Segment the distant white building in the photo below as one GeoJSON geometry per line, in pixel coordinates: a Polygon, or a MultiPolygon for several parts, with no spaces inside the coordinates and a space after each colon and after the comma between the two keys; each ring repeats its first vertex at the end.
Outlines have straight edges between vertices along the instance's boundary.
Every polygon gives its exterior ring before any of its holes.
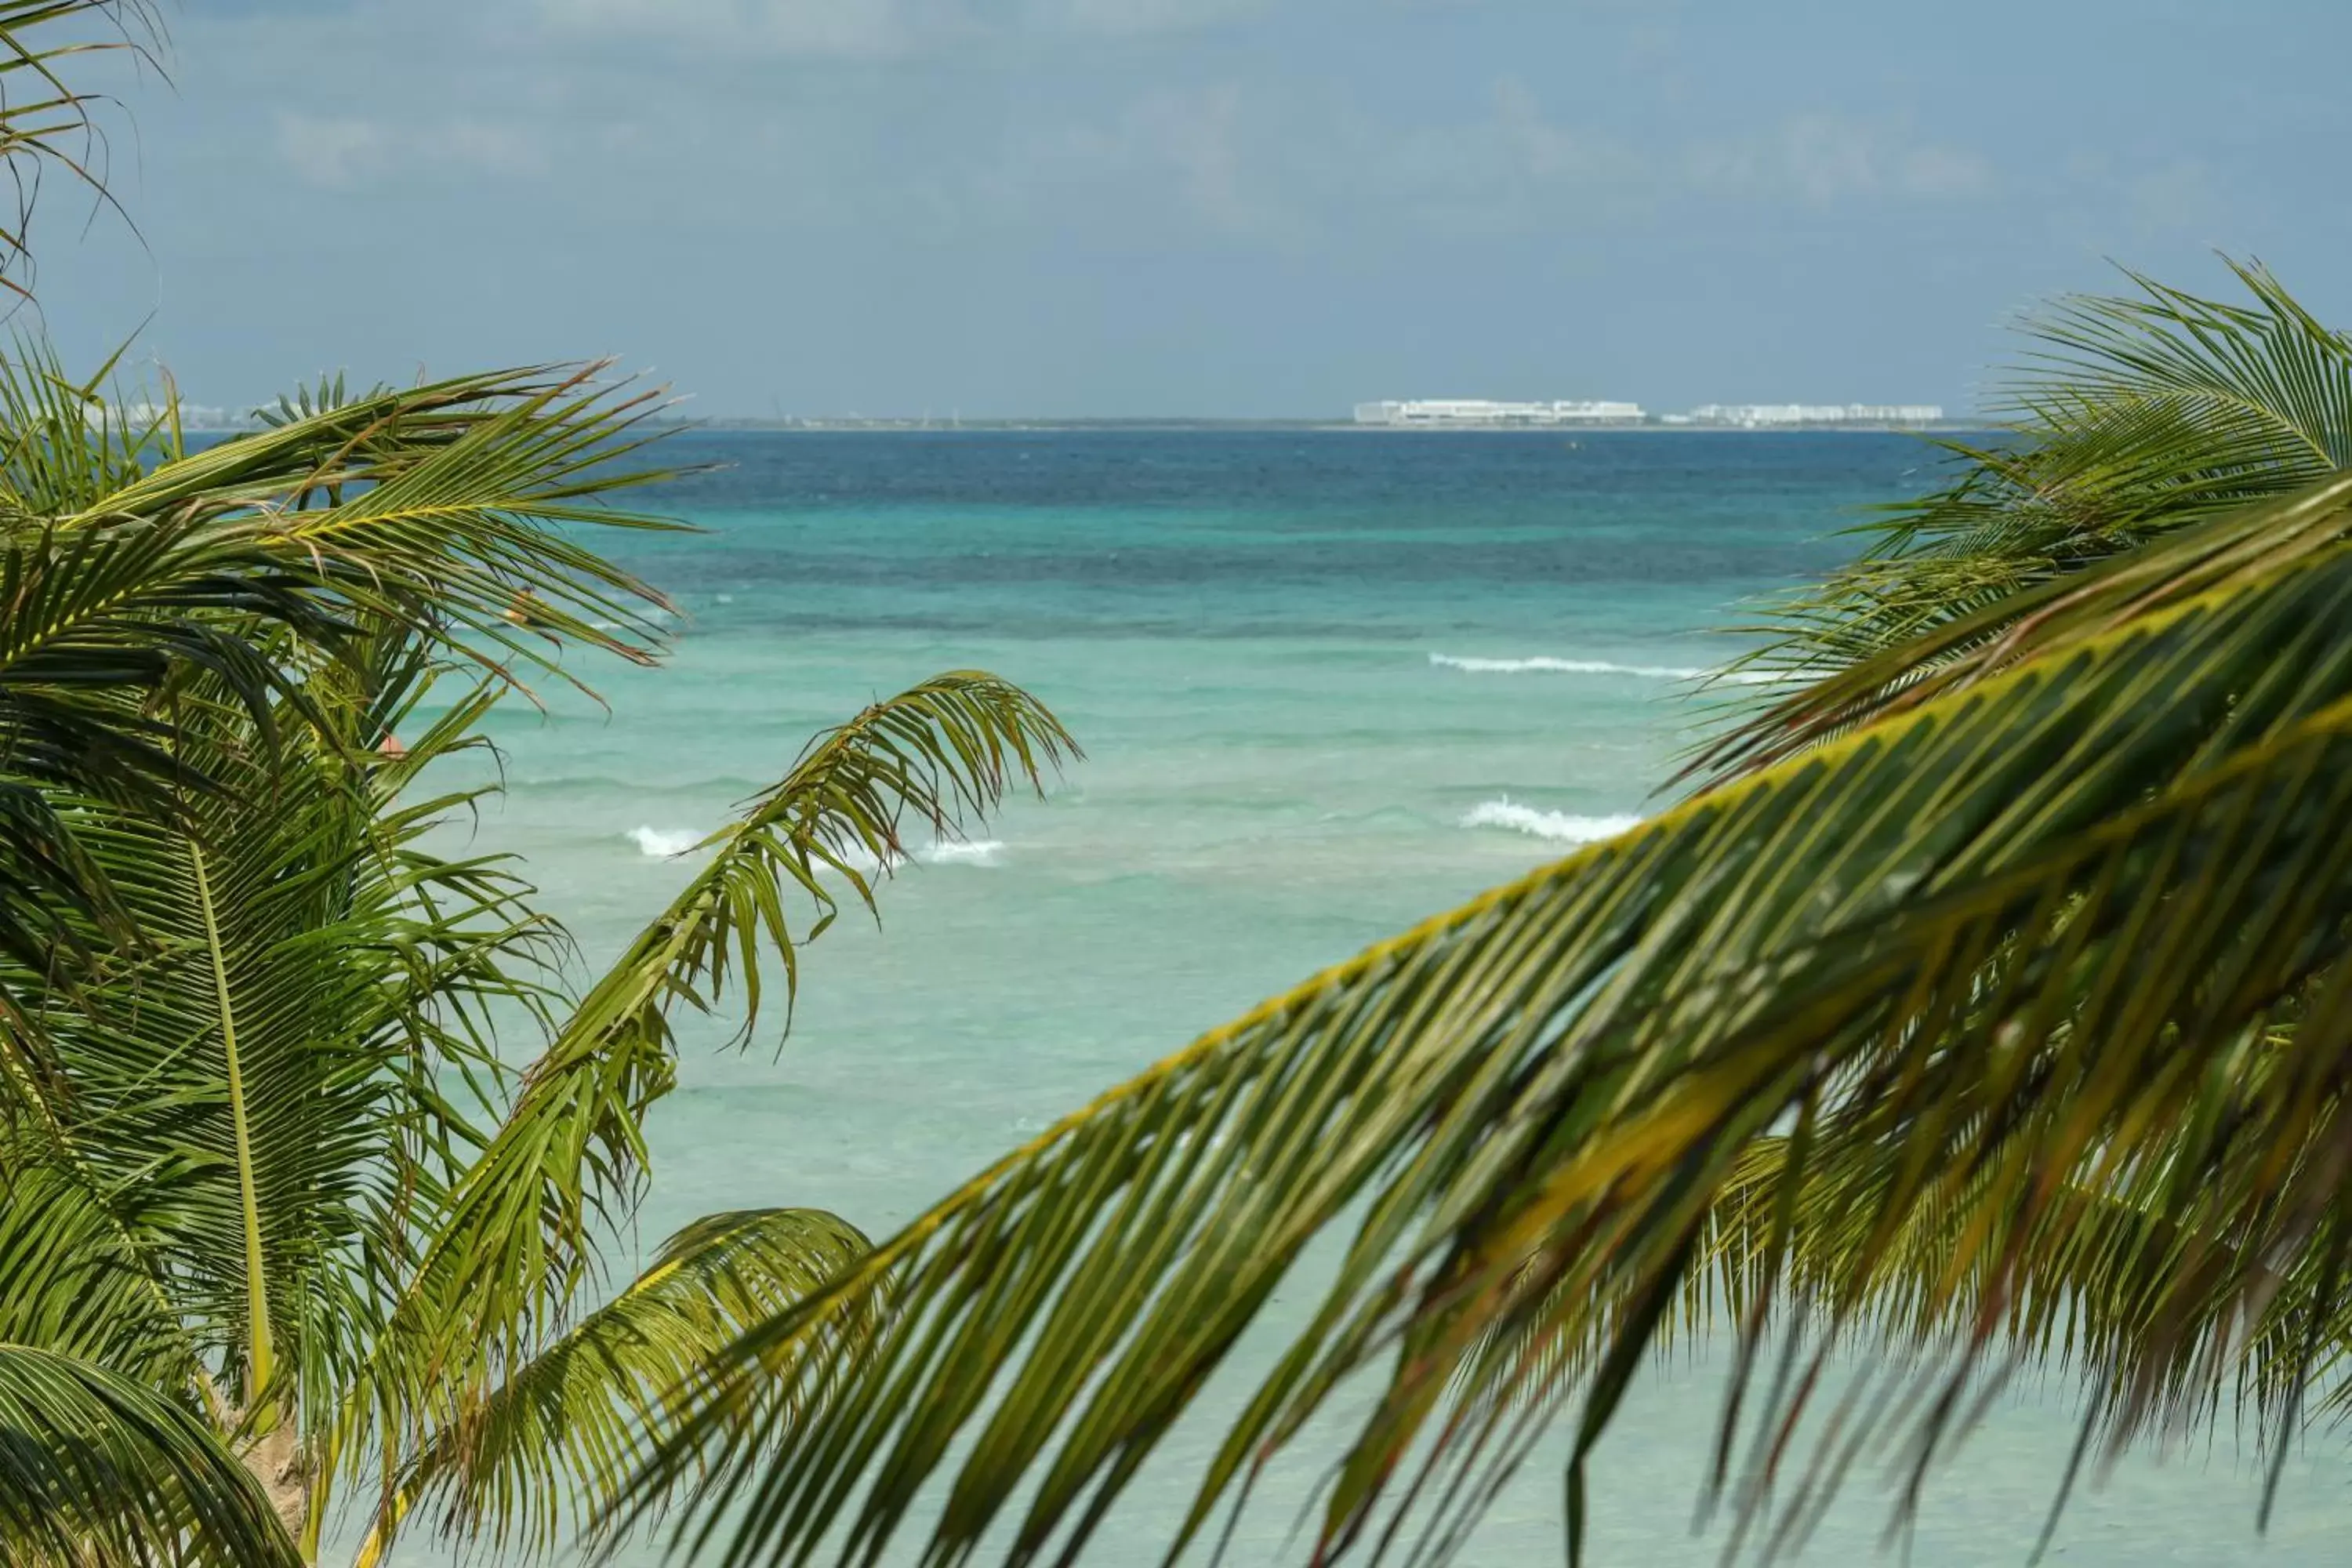
{"type": "Polygon", "coordinates": [[[1849,424],[1911,426],[1938,423],[1945,417],[1940,405],[1813,405],[1789,404],[1785,405],[1702,405],[1670,422],[1758,427],[1780,426],[1849,424]]]}
{"type": "Polygon", "coordinates": [[[1384,400],[1356,405],[1354,421],[1360,425],[1419,427],[1538,426],[1642,422],[1644,413],[1637,403],[1609,401],[1558,401],[1511,402],[1478,399],[1384,400]]]}

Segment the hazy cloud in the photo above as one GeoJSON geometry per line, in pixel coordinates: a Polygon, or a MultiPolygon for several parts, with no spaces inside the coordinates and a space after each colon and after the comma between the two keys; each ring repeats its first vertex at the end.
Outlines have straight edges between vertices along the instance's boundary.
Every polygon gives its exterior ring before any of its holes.
{"type": "Polygon", "coordinates": [[[553,31],[581,36],[619,36],[634,41],[671,44],[699,52],[719,49],[772,55],[878,59],[911,54],[969,37],[978,26],[962,0],[540,0],[540,15],[553,31]]]}
{"type": "Polygon", "coordinates": [[[1800,115],[1743,136],[1636,142],[1608,124],[1573,122],[1552,114],[1522,77],[1499,79],[1486,116],[1445,123],[1359,127],[1339,166],[1356,171],[1366,190],[1383,194],[1433,226],[1463,226],[1486,235],[1554,223],[1563,207],[1587,216],[1630,206],[1650,211],[1665,203],[1715,203],[1736,198],[1820,209],[1856,201],[1969,199],[1990,191],[1993,176],[1988,159],[1962,147],[1915,141],[1897,128],[1821,114],[1800,115]]]}
{"type": "Polygon", "coordinates": [[[914,58],[1032,37],[1139,35],[1195,29],[1231,22],[1265,9],[1276,0],[538,0],[540,15],[552,30],[575,36],[608,35],[681,46],[701,52],[720,50],[782,57],[877,60],[914,58]]]}
{"type": "Polygon", "coordinates": [[[1877,197],[1931,200],[1965,199],[1985,195],[1993,184],[1991,165],[1982,155],[1965,148],[1917,140],[1904,128],[1832,114],[1804,112],[1748,135],[1700,143],[1687,150],[1681,173],[1692,188],[1712,194],[1795,200],[1812,207],[1826,207],[1850,199],[1877,197]]]}
{"type": "Polygon", "coordinates": [[[404,122],[393,124],[354,116],[319,116],[282,110],[276,116],[276,147],[280,159],[304,182],[323,187],[344,188],[370,183],[404,170],[455,168],[498,176],[530,176],[546,172],[545,148],[533,134],[517,126],[463,117],[421,125],[404,122]]]}
{"type": "Polygon", "coordinates": [[[1275,0],[1026,0],[1019,15],[1030,26],[1050,29],[1106,34],[1128,34],[1164,32],[1220,25],[1268,9],[1275,0]]]}
{"type": "Polygon", "coordinates": [[[2182,232],[2203,237],[2210,226],[2219,221],[2223,205],[2211,165],[2200,158],[2179,159],[2130,179],[2126,187],[2132,212],[2143,230],[2149,232],[2182,232]]]}
{"type": "Polygon", "coordinates": [[[342,186],[355,183],[362,169],[383,156],[388,138],[373,121],[348,117],[318,117],[282,110],[278,116],[276,143],[278,155],[304,182],[323,186],[342,186]]]}

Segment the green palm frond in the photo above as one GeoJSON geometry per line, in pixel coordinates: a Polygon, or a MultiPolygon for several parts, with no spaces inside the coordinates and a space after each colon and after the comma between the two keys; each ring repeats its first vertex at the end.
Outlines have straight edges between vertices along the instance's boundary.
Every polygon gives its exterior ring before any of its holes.
{"type": "MultiPolygon", "coordinates": [[[[390,661],[315,668],[307,679],[330,731],[303,731],[266,753],[241,706],[199,686],[177,695],[177,745],[220,788],[194,797],[173,822],[87,800],[68,808],[139,935],[125,944],[86,931],[81,960],[37,1015],[46,1053],[65,1090],[49,1104],[46,1138],[94,1190],[145,1195],[142,1258],[240,1407],[252,1407],[278,1373],[290,1412],[313,1427],[333,1415],[338,1381],[363,1356],[415,1249],[415,1226],[485,1137],[441,1084],[445,1074],[495,1071],[480,1016],[491,1005],[542,1014],[559,933],[522,902],[527,890],[494,860],[446,860],[421,851],[415,840],[469,797],[404,798],[418,772],[464,744],[493,691],[478,690],[429,722],[418,715],[436,671],[408,639],[390,635],[367,645],[390,661]],[[416,723],[399,759],[382,758],[374,745],[411,719],[416,723]]],[[[34,995],[47,976],[11,974],[10,988],[34,995]]]]}
{"type": "MultiPolygon", "coordinates": [[[[357,1562],[368,1568],[390,1547],[401,1521],[428,1511],[436,1494],[445,1500],[436,1527],[442,1534],[499,1551],[515,1545],[541,1554],[554,1550],[566,1529],[583,1532],[644,1458],[640,1434],[745,1329],[790,1309],[869,1248],[864,1235],[833,1215],[809,1209],[764,1209],[708,1215],[669,1238],[646,1274],[514,1371],[462,1421],[446,1429],[409,1464],[397,1496],[385,1505],[357,1562]]],[[[782,1394],[798,1394],[798,1381],[781,1374],[772,1385],[782,1394]]],[[[798,1411],[773,1412],[787,1426],[798,1411]]]]}
{"type": "Polygon", "coordinates": [[[172,458],[68,515],[28,518],[55,551],[90,552],[136,541],[142,571],[102,579],[103,595],[78,575],[75,593],[16,629],[16,658],[59,640],[89,641],[160,594],[164,607],[235,609],[325,636],[336,613],[362,605],[482,658],[551,668],[551,649],[569,641],[644,661],[663,641],[661,596],[569,535],[572,524],[662,530],[677,525],[604,504],[614,492],[663,476],[625,461],[649,439],[638,429],[656,395],[598,382],[604,365],[536,367],[462,377],[405,389],[383,389],[172,458]],[[298,603],[324,619],[297,621],[298,603]]]}
{"type": "Polygon", "coordinates": [[[2315,552],[2330,550],[2344,532],[2336,510],[2352,491],[2352,480],[2336,477],[2308,487],[2289,499],[2239,510],[2198,526],[2175,547],[2123,553],[2095,569],[2058,575],[1950,615],[1897,647],[1861,654],[1706,746],[1689,770],[1726,777],[1783,761],[1821,742],[1982,680],[2003,668],[2112,630],[2149,609],[2231,585],[2315,552]]]}
{"type": "Polygon", "coordinates": [[[91,1563],[169,1564],[173,1568],[299,1568],[302,1560],[251,1474],[201,1421],[133,1380],[89,1363],[33,1347],[0,1343],[0,1557],[26,1568],[84,1568],[91,1563]]]}
{"type": "Polygon", "coordinates": [[[0,490],[10,510],[29,518],[59,517],[81,511],[143,475],[150,467],[184,456],[174,401],[168,396],[154,405],[132,405],[119,385],[109,385],[128,346],[127,342],[89,375],[73,376],[47,340],[22,331],[12,336],[0,367],[0,490]]]}
{"type": "Polygon", "coordinates": [[[591,370],[516,371],[374,393],[193,452],[96,424],[76,433],[73,405],[89,384],[58,392],[52,361],[0,362],[0,412],[16,411],[17,460],[0,463],[0,595],[10,606],[0,646],[0,944],[27,964],[71,930],[58,911],[74,906],[121,920],[101,872],[53,804],[59,794],[88,796],[169,821],[192,792],[217,789],[176,733],[165,691],[200,677],[245,706],[267,745],[281,721],[315,722],[295,668],[352,647],[388,622],[511,683],[534,668],[558,672],[562,647],[575,644],[645,661],[663,639],[659,595],[577,542],[577,525],[669,526],[604,504],[614,490],[656,476],[631,464],[647,397],[595,384],[591,370]],[[83,502],[71,511],[45,510],[62,498],[83,502]]]}
{"type": "Polygon", "coordinates": [[[878,881],[903,855],[910,823],[945,834],[991,809],[1018,782],[1034,786],[1076,748],[1057,720],[1026,693],[990,675],[968,671],[945,674],[876,704],[812,743],[787,775],[698,847],[709,860],[587,994],[523,1081],[496,1135],[452,1191],[363,1387],[373,1405],[354,1408],[341,1453],[419,1451],[433,1442],[436,1428],[466,1419],[505,1366],[521,1364],[559,1324],[569,1300],[596,1267],[598,1238],[635,1204],[646,1159],[642,1120],[674,1080],[673,1009],[709,1012],[730,982],[741,992],[748,1040],[762,998],[758,960],[763,944],[780,957],[788,998],[797,983],[797,952],[835,918],[844,887],[870,910],[878,881]]]}
{"type": "Polygon", "coordinates": [[[1952,475],[1943,487],[1858,530],[1869,541],[1861,559],[1772,606],[1763,645],[1740,668],[1811,681],[1863,666],[1879,674],[1878,685],[1860,699],[1843,682],[1833,701],[1808,688],[1753,714],[1694,770],[1713,774],[1769,761],[1790,731],[1832,732],[1903,698],[1911,681],[1953,655],[1952,627],[1967,624],[1979,639],[2029,626],[2032,593],[2167,531],[2316,483],[2352,461],[2352,338],[2320,323],[2259,264],[2229,262],[2252,303],[2211,301],[2129,272],[2137,297],[2070,297],[2024,327],[2032,350],[1994,406],[2011,424],[1992,445],[1941,441],[1952,475]]]}
{"type": "MultiPolygon", "coordinates": [[[[1885,1228],[1959,1201],[2011,1221],[1960,1234],[1943,1290],[2027,1274],[2067,1230],[2038,1222],[2074,1192],[2129,1192],[2148,1229],[2107,1266],[2142,1289],[2087,1419],[2106,1443],[2210,1407],[2210,1386],[2244,1363],[2222,1306],[2259,1312],[2275,1290],[2270,1259],[2309,1258],[2308,1310],[2268,1334],[2286,1350],[2254,1392],[2273,1455],[2295,1429],[2344,1291],[2343,1067],[2352,1059],[2352,480],[2200,526],[2085,574],[2074,624],[2021,658],[1684,805],[1381,945],[1214,1033],[1018,1151],[886,1243],[818,1299],[745,1337],[642,1478],[650,1499],[699,1472],[697,1511],[740,1520],[718,1562],[826,1550],[862,1559],[904,1525],[929,1479],[950,1471],[925,1560],[956,1561],[1003,1520],[1014,1562],[1076,1549],[1318,1234],[1352,1227],[1318,1310],[1227,1433],[1171,1557],[1353,1373],[1385,1380],[1327,1497],[1323,1542],[1441,1556],[1549,1419],[1578,1406],[1570,1487],[1572,1539],[1584,1517],[1583,1468],[1633,1370],[1687,1291],[1723,1195],[1756,1141],[1835,1111],[1856,1138],[1904,1152],[1878,1197],[1885,1228]],[[803,1364],[810,1386],[835,1387],[781,1448],[741,1418],[768,1391],[760,1351],[870,1302],[887,1281],[895,1295],[882,1332],[803,1364]],[[1531,1410],[1477,1354],[1567,1310],[1593,1353],[1531,1410]]],[[[2001,1355],[1999,1321],[1972,1321],[1911,1403],[1846,1410],[1826,1426],[1856,1442],[1905,1410],[1920,1466],[1966,1415],[1971,1381],[2001,1355]]],[[[1724,1472],[1779,1473],[1813,1384],[1752,1374],[1761,1328],[1749,1322],[1724,1472]]],[[[1816,1344],[1872,1321],[1867,1282],[1840,1278],[1812,1325],[1816,1344]]]]}
{"type": "Polygon", "coordinates": [[[167,1198],[155,1184],[110,1191],[41,1133],[25,1130],[0,1136],[0,1342],[47,1350],[101,1364],[193,1405],[206,1376],[196,1345],[164,1288],[160,1230],[144,1211],[167,1198]]]}

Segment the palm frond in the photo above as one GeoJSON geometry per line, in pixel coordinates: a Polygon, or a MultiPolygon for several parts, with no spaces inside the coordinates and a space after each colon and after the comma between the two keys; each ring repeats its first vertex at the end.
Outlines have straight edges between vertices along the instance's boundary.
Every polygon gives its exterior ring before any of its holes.
{"type": "MultiPolygon", "coordinates": [[[[445,1429],[408,1464],[398,1495],[384,1504],[358,1562],[370,1568],[392,1544],[401,1521],[427,1513],[440,1497],[439,1533],[493,1550],[518,1547],[541,1555],[555,1549],[565,1531],[584,1532],[642,1460],[642,1430],[750,1326],[784,1311],[867,1250],[870,1243],[848,1223],[817,1209],[763,1209],[706,1215],[667,1240],[651,1269],[516,1370],[459,1422],[445,1429]]],[[[773,1383],[781,1396],[799,1394],[799,1381],[786,1374],[773,1383]]],[[[797,1412],[773,1412],[787,1426],[797,1412]]]]}
{"type": "Polygon", "coordinates": [[[103,132],[91,113],[101,99],[68,82],[62,73],[76,57],[122,51],[150,62],[161,32],[156,12],[147,0],[0,0],[0,165],[13,195],[13,217],[0,226],[0,289],[24,298],[28,288],[17,279],[30,268],[27,232],[45,173],[55,169],[89,191],[100,203],[110,205],[103,132]]]}
{"type": "Polygon", "coordinates": [[[49,361],[0,362],[0,410],[18,409],[17,462],[0,462],[0,597],[10,608],[0,639],[0,940],[25,963],[69,932],[61,906],[120,917],[99,868],[53,805],[59,794],[89,796],[170,821],[190,792],[217,788],[177,735],[163,694],[193,678],[215,682],[246,708],[268,744],[279,721],[315,721],[293,669],[359,645],[387,622],[510,683],[533,668],[559,672],[562,648],[572,643],[644,661],[662,641],[659,596],[573,538],[576,525],[668,526],[604,504],[614,490],[656,476],[632,464],[646,396],[597,386],[589,369],[505,372],[363,395],[195,452],[92,426],[78,434],[49,361]],[[63,514],[41,509],[74,496],[88,502],[63,514]],[[93,477],[121,480],[88,500],[93,477]]]}
{"type": "Polygon", "coordinates": [[[1866,667],[1879,682],[1862,700],[1842,681],[1834,697],[1803,689],[1750,715],[1692,770],[1715,776],[1768,761],[1792,724],[1813,735],[1860,721],[1968,645],[1948,634],[1965,625],[1978,640],[2028,626],[2035,592],[2171,530],[2313,485],[2352,461],[2352,339],[2319,322],[2259,263],[2228,263],[2252,304],[2215,302],[2127,272],[2137,296],[2067,298],[2023,328],[2032,348],[1994,405],[2011,423],[1991,445],[1940,440],[1951,476],[1941,488],[1858,530],[1868,542],[1860,560],[1770,606],[1762,646],[1738,668],[1809,682],[1866,667]]]}
{"type": "Polygon", "coordinates": [[[0,1342],[0,1556],[28,1568],[82,1568],[92,1562],[168,1564],[174,1568],[299,1568],[301,1559],[254,1478],[203,1422],[133,1380],[87,1362],[43,1350],[0,1342]]]}
{"type": "Polygon", "coordinates": [[[418,1451],[432,1443],[435,1428],[464,1420],[506,1365],[519,1365],[558,1325],[568,1301],[596,1265],[598,1237],[635,1205],[647,1156],[641,1130],[646,1111],[674,1082],[673,1008],[708,1013],[731,982],[740,992],[749,1039],[763,996],[758,961],[763,944],[780,958],[788,999],[797,982],[797,948],[819,936],[838,912],[843,888],[871,910],[878,882],[903,856],[910,822],[945,834],[992,808],[1016,782],[1034,785],[1076,748],[1057,720],[1026,693],[990,675],[966,671],[942,675],[875,705],[812,743],[788,774],[698,847],[709,860],[590,991],[525,1078],[495,1137],[454,1188],[365,1385],[374,1407],[354,1410],[342,1453],[418,1451]],[[808,908],[805,923],[794,919],[793,900],[808,908]]]}
{"type": "MultiPolygon", "coordinates": [[[[147,1194],[142,1258],[240,1407],[253,1408],[282,1361],[286,1411],[316,1428],[332,1417],[341,1373],[362,1359],[415,1250],[417,1224],[486,1137],[440,1083],[444,1074],[494,1070],[480,1014],[492,1004],[543,1012],[559,933],[523,902],[527,890],[494,860],[446,860],[421,850],[415,840],[467,797],[404,798],[417,773],[464,744],[495,690],[479,689],[412,733],[399,759],[374,751],[426,698],[436,668],[413,641],[394,634],[367,644],[391,665],[328,664],[308,673],[327,731],[307,731],[266,754],[241,706],[200,685],[175,694],[178,746],[221,788],[198,797],[173,822],[92,800],[68,804],[79,838],[103,867],[139,936],[121,944],[94,931],[37,1016],[62,1094],[51,1100],[43,1140],[97,1190],[147,1194]]],[[[36,995],[53,976],[0,973],[11,989],[36,995]]]]}
{"type": "MultiPolygon", "coordinates": [[[[905,1524],[929,1479],[950,1471],[924,1560],[958,1561],[1004,1519],[1011,1561],[1068,1555],[1084,1541],[1317,1235],[1353,1225],[1317,1311],[1227,1433],[1169,1556],[1175,1557],[1351,1374],[1385,1379],[1326,1499],[1323,1546],[1443,1557],[1550,1419],[1579,1405],[1568,1483],[1572,1543],[1581,1536],[1584,1468],[1633,1373],[1685,1293],[1722,1196],[1756,1141],[1832,1110],[1905,1159],[1883,1188],[1879,1223],[1894,1230],[1958,1194],[2013,1221],[1960,1234],[1944,1289],[2015,1277],[2065,1229],[2037,1223],[2073,1191],[2130,1190],[2165,1248],[2087,1416],[2086,1437],[2118,1443],[2189,1410],[2242,1362],[2217,1303],[2258,1312],[2285,1257],[2316,1260],[2281,1368],[2257,1392],[2272,1453],[2283,1453],[2344,1293],[2345,1064],[2352,1059],[2352,837],[2340,830],[2352,804],[2352,484],[2189,529],[2100,570],[2118,599],[2012,662],[1713,791],[1370,951],[1201,1040],[990,1169],[806,1304],[745,1337],[640,1479],[649,1500],[698,1473],[694,1513],[730,1564],[833,1551],[864,1561],[905,1524]],[[882,1332],[803,1363],[801,1376],[834,1389],[782,1448],[745,1435],[742,1411],[768,1392],[760,1352],[869,1303],[887,1280],[895,1296],[882,1332]],[[1533,1408],[1511,1399],[1477,1352],[1567,1310],[1596,1352],[1533,1408]],[[2299,1017],[2282,1057],[2268,1026],[2290,1007],[2299,1017]]],[[[1933,1460],[1999,1348],[1999,1321],[1977,1321],[1912,1401],[1843,1410],[1821,1425],[1842,1443],[1901,1425],[1917,1468],[1933,1460]]],[[[1749,1322],[1720,1474],[1778,1475],[1817,1384],[1753,1373],[1761,1326],[1749,1322]]],[[[1844,1279],[1811,1326],[1816,1346],[1867,1320],[1867,1294],[1844,1279]]]]}
{"type": "MultiPolygon", "coordinates": [[[[2160,1189],[2176,1157],[2151,1145],[2099,1186],[2066,1185],[2036,1209],[2016,1210],[1996,1172],[1975,1169],[1888,1217],[1915,1152],[1874,1121],[1823,1109],[1807,1118],[1801,1136],[1762,1135],[1742,1149],[1701,1228],[1682,1298],[1654,1330],[1662,1351],[1680,1334],[1723,1322],[1764,1327],[1822,1314],[1844,1315],[1847,1353],[1928,1363],[1991,1329],[2004,1367],[2063,1372],[2094,1384],[2133,1358],[2152,1331],[2144,1311],[2166,1307],[2216,1344],[2242,1342],[2235,1384],[2209,1368],[2175,1364],[2166,1399],[2191,1426],[2209,1426],[2231,1406],[2254,1410],[2284,1404],[2289,1393],[2276,1379],[2307,1378],[2317,1407],[2340,1408],[2352,1394],[2341,1360],[2352,1348],[2352,1300],[2336,1304],[2319,1363],[2299,1362],[2291,1329],[2309,1321],[2318,1258],[2266,1259],[2272,1291],[2259,1310],[2242,1316],[2229,1268],[2194,1278],[2200,1259],[2238,1265],[2231,1238],[2190,1235],[2166,1215],[2160,1189]],[[2200,1279],[2217,1293],[2200,1303],[2192,1289],[2200,1279]]],[[[1594,1303],[1558,1298],[1529,1316],[1514,1337],[1489,1334],[1456,1378],[1514,1407],[1542,1400],[1563,1381],[1585,1373],[1606,1346],[1607,1316],[1594,1303]]],[[[2314,1156],[2308,1150],[2284,1156],[2291,1166],[2314,1156]]]]}
{"type": "Polygon", "coordinates": [[[191,1403],[206,1376],[196,1349],[163,1284],[162,1233],[144,1211],[163,1196],[156,1189],[108,1190],[86,1169],[39,1132],[22,1131],[0,1137],[0,1342],[52,1351],[104,1365],[191,1403]]]}
{"type": "Polygon", "coordinates": [[[119,384],[109,384],[130,344],[121,345],[95,372],[78,377],[68,371],[52,345],[38,336],[18,331],[0,359],[0,491],[8,509],[33,519],[77,514],[143,475],[149,467],[185,455],[177,424],[176,399],[167,395],[160,404],[132,404],[119,384]]]}
{"type": "Polygon", "coordinates": [[[2241,509],[2200,525],[2174,547],[2122,553],[2094,566],[1997,595],[1979,607],[1959,609],[1896,648],[1861,656],[1762,710],[1703,749],[1688,771],[1728,777],[1800,754],[1807,747],[1966,687],[2021,660],[2105,635],[2153,607],[2226,588],[2315,552],[2330,551],[2345,533],[2339,509],[2352,491],[2352,477],[2323,480],[2280,502],[2241,509]]]}

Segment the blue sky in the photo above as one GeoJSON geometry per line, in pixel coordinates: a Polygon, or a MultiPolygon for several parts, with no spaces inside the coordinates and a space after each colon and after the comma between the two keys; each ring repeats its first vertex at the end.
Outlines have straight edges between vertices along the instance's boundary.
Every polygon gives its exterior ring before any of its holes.
{"type": "Polygon", "coordinates": [[[2220,289],[2214,247],[2264,258],[2321,312],[2352,324],[2347,0],[1994,0],[1965,6],[1893,0],[186,0],[171,10],[170,84],[121,79],[113,174],[140,235],[53,203],[40,233],[42,308],[68,353],[89,358],[131,332],[200,402],[249,402],[327,368],[370,379],[608,353],[677,386],[705,414],[1328,415],[1362,397],[1428,395],[1631,396],[1660,409],[1714,400],[1974,400],[2010,317],[2040,296],[2115,282],[2105,258],[2220,289]]]}

